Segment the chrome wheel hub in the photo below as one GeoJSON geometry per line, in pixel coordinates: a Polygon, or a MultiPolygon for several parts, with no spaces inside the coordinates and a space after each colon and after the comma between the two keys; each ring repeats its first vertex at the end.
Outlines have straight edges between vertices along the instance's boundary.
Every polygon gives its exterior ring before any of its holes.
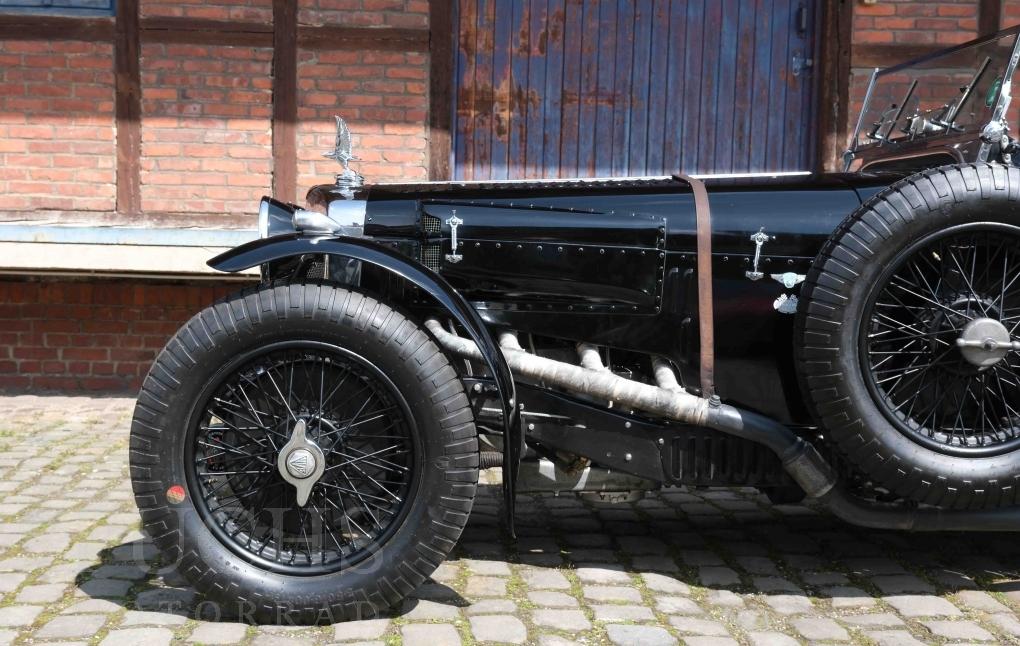
{"type": "Polygon", "coordinates": [[[296,491],[297,504],[302,508],[306,505],[313,487],[322,475],[325,469],[325,457],[321,449],[311,440],[306,437],[306,423],[304,419],[299,419],[295,424],[289,440],[280,450],[277,467],[283,479],[294,487],[296,491]]]}
{"type": "Polygon", "coordinates": [[[1010,351],[1020,350],[1020,342],[1012,341],[1009,331],[1001,322],[990,318],[979,318],[971,321],[966,325],[956,343],[965,359],[971,364],[980,368],[988,368],[1002,361],[1010,351]]]}

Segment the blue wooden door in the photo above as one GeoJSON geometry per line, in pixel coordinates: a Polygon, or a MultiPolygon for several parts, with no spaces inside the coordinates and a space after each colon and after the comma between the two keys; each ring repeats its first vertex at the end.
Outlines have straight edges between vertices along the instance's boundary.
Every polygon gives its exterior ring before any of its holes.
{"type": "Polygon", "coordinates": [[[459,0],[455,3],[456,47],[451,163],[455,179],[506,179],[548,177],[657,175],[677,172],[748,172],[811,169],[815,158],[815,89],[814,66],[819,0],[459,0]]]}

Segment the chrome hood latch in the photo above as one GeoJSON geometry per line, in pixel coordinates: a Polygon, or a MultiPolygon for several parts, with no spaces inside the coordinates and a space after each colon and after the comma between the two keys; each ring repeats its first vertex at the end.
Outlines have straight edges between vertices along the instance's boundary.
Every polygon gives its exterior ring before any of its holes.
{"type": "Polygon", "coordinates": [[[758,232],[750,236],[750,240],[755,243],[755,251],[753,261],[753,266],[752,271],[745,272],[746,277],[753,281],[761,280],[765,274],[759,271],[759,267],[762,249],[764,244],[769,241],[775,238],[764,232],[764,226],[758,232]]]}
{"type": "Polygon", "coordinates": [[[445,259],[449,262],[454,264],[458,263],[464,258],[458,252],[459,243],[457,229],[464,221],[456,216],[456,210],[452,210],[451,217],[444,222],[450,227],[451,233],[451,253],[445,255],[445,259]]]}

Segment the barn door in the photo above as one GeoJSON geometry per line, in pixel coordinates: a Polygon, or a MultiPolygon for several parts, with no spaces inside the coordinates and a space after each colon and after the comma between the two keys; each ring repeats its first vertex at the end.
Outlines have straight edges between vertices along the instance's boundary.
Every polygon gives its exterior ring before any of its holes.
{"type": "Polygon", "coordinates": [[[548,177],[657,175],[675,172],[743,172],[811,169],[814,161],[815,135],[814,65],[819,1],[815,0],[460,0],[455,3],[456,47],[451,168],[456,179],[502,179],[548,177]]]}

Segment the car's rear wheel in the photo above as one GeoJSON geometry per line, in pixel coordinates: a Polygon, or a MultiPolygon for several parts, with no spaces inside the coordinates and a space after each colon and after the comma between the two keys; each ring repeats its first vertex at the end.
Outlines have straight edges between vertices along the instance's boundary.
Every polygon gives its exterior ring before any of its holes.
{"type": "Polygon", "coordinates": [[[420,584],[450,551],[466,521],[477,482],[477,437],[470,408],[456,373],[423,330],[393,309],[355,291],[310,283],[247,290],[208,307],[183,327],[160,354],[140,392],[132,428],[131,459],[133,486],[147,532],[196,588],[220,603],[224,612],[259,621],[329,621],[370,616],[396,603],[420,584]]]}
{"type": "Polygon", "coordinates": [[[842,224],[817,259],[804,288],[804,303],[798,315],[798,362],[815,412],[834,444],[878,485],[913,500],[955,508],[985,508],[1016,504],[1020,490],[1020,169],[991,165],[961,165],[927,171],[897,183],[868,202],[842,224]]]}

